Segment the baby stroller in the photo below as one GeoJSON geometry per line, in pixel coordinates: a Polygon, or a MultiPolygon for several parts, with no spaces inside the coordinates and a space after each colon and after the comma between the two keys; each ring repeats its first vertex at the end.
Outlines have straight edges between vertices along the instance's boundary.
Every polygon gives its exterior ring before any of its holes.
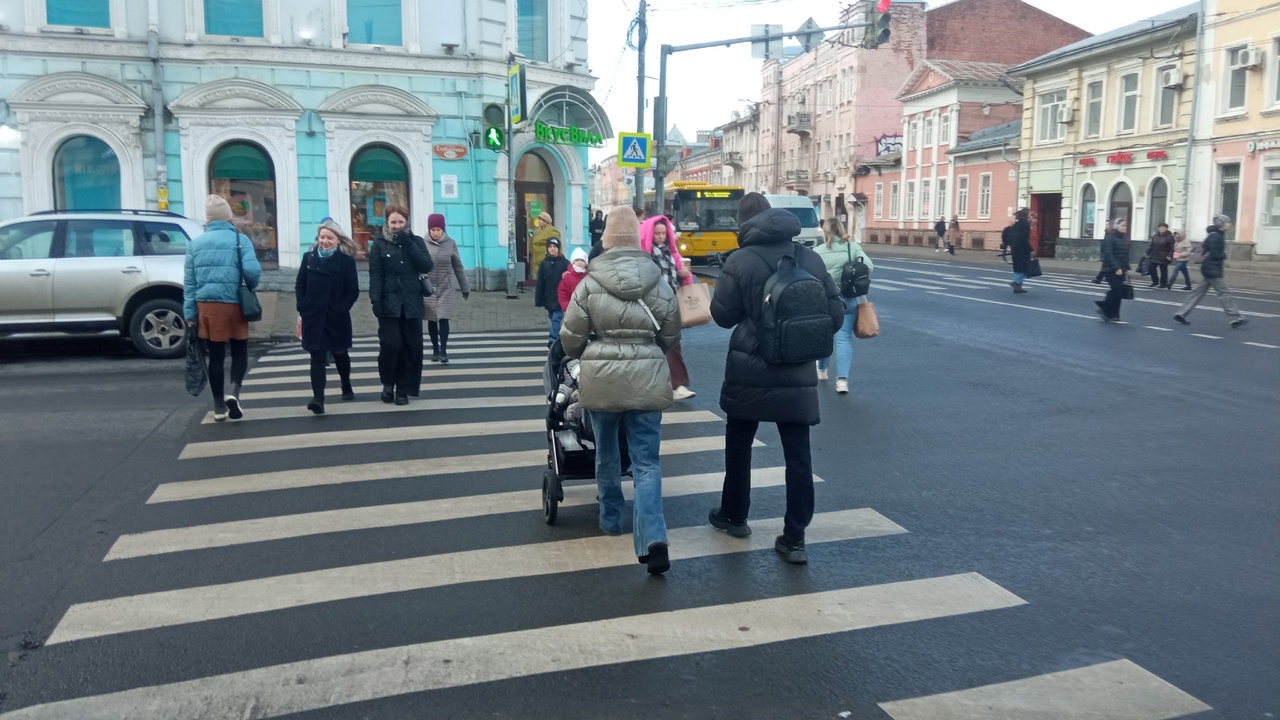
{"type": "MultiPolygon", "coordinates": [[[[559,503],[564,501],[563,483],[568,480],[591,480],[595,478],[595,440],[588,411],[579,405],[578,375],[580,366],[579,361],[566,356],[558,339],[551,347],[543,371],[543,384],[548,402],[546,425],[549,444],[548,465],[544,473],[542,485],[542,498],[544,519],[548,525],[556,523],[559,503]]],[[[624,435],[620,439],[624,474],[629,474],[629,460],[624,435]]]]}

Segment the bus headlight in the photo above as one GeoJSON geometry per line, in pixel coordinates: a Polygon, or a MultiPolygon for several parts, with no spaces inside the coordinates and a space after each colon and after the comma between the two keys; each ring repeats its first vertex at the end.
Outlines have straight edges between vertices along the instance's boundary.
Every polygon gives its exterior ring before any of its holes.
{"type": "Polygon", "coordinates": [[[688,247],[686,243],[681,243],[679,247],[680,250],[682,254],[688,251],[688,247]]]}

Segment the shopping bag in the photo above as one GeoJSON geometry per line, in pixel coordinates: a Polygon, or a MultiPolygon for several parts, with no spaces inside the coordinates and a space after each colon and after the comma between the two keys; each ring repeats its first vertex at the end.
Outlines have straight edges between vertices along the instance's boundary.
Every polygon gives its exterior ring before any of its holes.
{"type": "Polygon", "coordinates": [[[1133,300],[1135,296],[1134,291],[1134,286],[1128,283],[1122,284],[1121,297],[1124,300],[1133,300]]]}
{"type": "Polygon", "coordinates": [[[697,282],[691,284],[680,286],[676,294],[679,307],[682,327],[687,328],[709,323],[712,319],[710,307],[711,301],[709,288],[705,283],[697,282]]]}
{"type": "Polygon", "coordinates": [[[204,343],[198,338],[196,323],[192,323],[187,327],[186,349],[185,384],[187,392],[193,396],[198,397],[206,387],[208,379],[207,359],[205,355],[204,343]]]}
{"type": "Polygon", "coordinates": [[[1026,275],[1027,279],[1040,277],[1043,274],[1038,259],[1034,258],[1031,258],[1028,263],[1026,275]]]}
{"type": "Polygon", "coordinates": [[[296,322],[295,333],[296,337],[300,340],[303,338],[302,319],[300,315],[299,315],[296,322]]]}
{"type": "Polygon", "coordinates": [[[1142,257],[1139,262],[1137,270],[1138,274],[1143,276],[1150,275],[1150,260],[1146,257],[1142,257]]]}
{"type": "Polygon", "coordinates": [[[868,339],[876,337],[879,333],[879,326],[876,311],[873,303],[868,302],[857,306],[857,317],[854,330],[855,337],[861,339],[868,339]]]}

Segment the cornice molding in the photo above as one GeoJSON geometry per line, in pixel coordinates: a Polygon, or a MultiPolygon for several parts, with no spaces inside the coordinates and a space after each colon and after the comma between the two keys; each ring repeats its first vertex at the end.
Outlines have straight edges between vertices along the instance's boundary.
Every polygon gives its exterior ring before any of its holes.
{"type": "Polygon", "coordinates": [[[185,92],[168,105],[176,116],[237,114],[241,119],[248,110],[289,116],[295,119],[301,115],[303,108],[297,101],[276,89],[265,84],[240,78],[228,78],[198,85],[185,92]],[[257,104],[258,108],[232,107],[218,107],[214,105],[224,100],[242,100],[257,104]]]}
{"type": "Polygon", "coordinates": [[[18,89],[8,100],[9,104],[19,110],[32,110],[59,107],[84,107],[88,105],[117,108],[123,113],[130,112],[141,114],[148,106],[133,90],[110,79],[86,73],[70,72],[44,76],[30,81],[18,89]],[[95,95],[100,101],[87,103],[81,99],[75,102],[60,102],[55,98],[68,93],[95,95]]]}
{"type": "Polygon", "coordinates": [[[341,90],[324,101],[317,110],[322,116],[337,114],[389,116],[387,112],[364,112],[361,107],[372,106],[385,106],[397,109],[403,116],[425,118],[434,118],[438,115],[431,107],[414,95],[394,87],[374,85],[362,85],[341,90]]]}

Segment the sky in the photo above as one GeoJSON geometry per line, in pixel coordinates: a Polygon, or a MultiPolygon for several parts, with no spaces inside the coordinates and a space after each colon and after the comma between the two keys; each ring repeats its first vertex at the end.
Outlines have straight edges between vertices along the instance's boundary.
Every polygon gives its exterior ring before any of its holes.
{"type": "MultiPolygon", "coordinates": [[[[660,44],[686,44],[749,36],[752,24],[780,24],[789,32],[811,17],[821,26],[838,25],[841,3],[836,0],[650,0],[646,92],[649,99],[657,95],[658,51],[660,44]]],[[[750,44],[677,53],[668,60],[669,119],[691,140],[698,129],[710,129],[729,121],[731,112],[760,97],[760,61],[751,58],[750,44]]],[[[598,80],[593,94],[608,113],[615,133],[635,131],[637,104],[637,52],[627,47],[627,30],[638,9],[639,0],[590,0],[588,23],[589,52],[588,67],[598,80]]],[[[1093,34],[1101,33],[1188,4],[1188,0],[1024,0],[1093,34]]],[[[590,151],[592,163],[614,154],[617,145],[611,143],[605,148],[590,151]]],[[[645,132],[652,132],[652,106],[646,109],[645,132]]],[[[930,3],[932,8],[946,3],[930,3]]]]}

